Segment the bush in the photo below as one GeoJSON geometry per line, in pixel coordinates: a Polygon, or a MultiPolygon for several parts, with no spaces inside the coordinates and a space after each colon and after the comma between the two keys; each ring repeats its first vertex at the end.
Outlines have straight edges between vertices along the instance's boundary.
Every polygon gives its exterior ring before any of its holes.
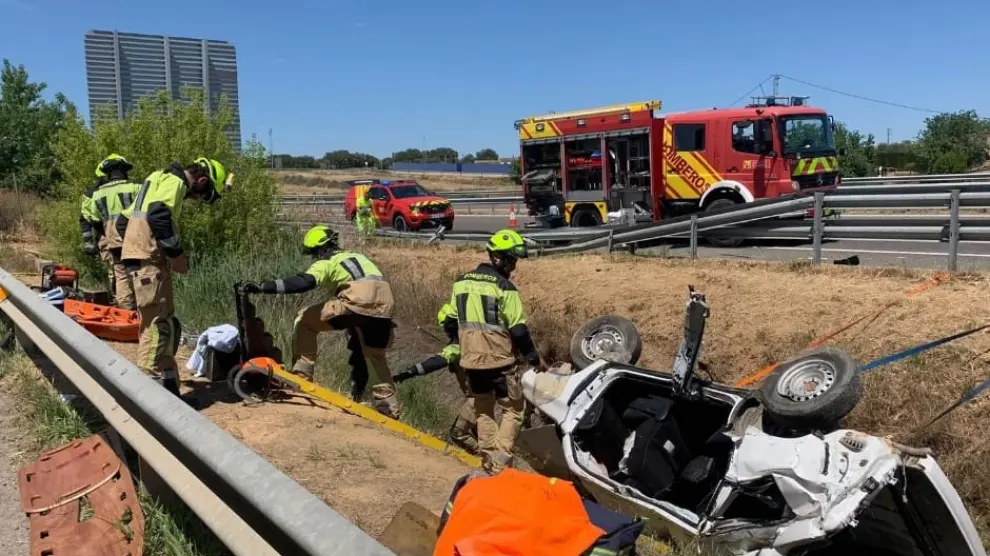
{"type": "Polygon", "coordinates": [[[43,209],[40,219],[56,260],[75,264],[85,273],[103,277],[96,264],[87,259],[82,251],[78,220],[81,195],[93,183],[96,164],[110,153],[122,154],[134,167],[130,178],[139,182],[152,172],[166,167],[174,161],[186,164],[201,156],[217,159],[235,176],[232,191],[212,207],[193,202],[184,207],[179,225],[180,237],[194,264],[199,258],[226,251],[246,253],[262,238],[272,238],[277,232],[276,216],[277,182],[265,169],[267,164],[264,148],[252,140],[241,154],[233,149],[225,133],[232,120],[232,111],[223,99],[212,116],[206,114],[202,91],[191,89],[186,91],[184,101],[174,101],[165,92],[141,100],[135,110],[123,120],[117,120],[107,113],[98,114],[94,129],[90,131],[74,108],[70,108],[66,123],[58,135],[55,144],[63,180],[56,185],[57,200],[43,209]]]}

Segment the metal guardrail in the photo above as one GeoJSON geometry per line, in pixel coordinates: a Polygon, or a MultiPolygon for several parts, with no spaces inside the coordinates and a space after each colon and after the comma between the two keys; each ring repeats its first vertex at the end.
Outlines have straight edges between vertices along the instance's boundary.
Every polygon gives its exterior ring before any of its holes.
{"type": "Polygon", "coordinates": [[[296,554],[315,556],[395,555],[265,460],[153,381],[130,362],[44,300],[9,273],[0,268],[0,286],[8,294],[0,301],[0,309],[14,324],[19,340],[40,350],[140,456],[143,465],[149,466],[219,538],[237,556],[296,554]]]}
{"type": "MultiPolygon", "coordinates": [[[[519,230],[522,235],[538,247],[538,254],[573,253],[627,246],[668,238],[690,238],[691,257],[697,257],[698,237],[773,239],[809,239],[812,243],[812,261],[817,264],[821,261],[822,241],[830,239],[912,239],[922,241],[948,242],[947,258],[949,271],[957,270],[958,247],[959,241],[990,241],[990,217],[959,214],[962,208],[990,209],[990,183],[981,183],[987,190],[972,191],[959,186],[948,192],[930,193],[927,185],[894,186],[894,194],[865,194],[860,191],[887,190],[887,186],[866,186],[756,201],[745,205],[680,217],[654,224],[634,226],[547,230],[519,230]],[[883,210],[891,208],[916,209],[948,208],[947,215],[880,215],[824,217],[827,208],[846,211],[883,210]],[[783,218],[805,215],[812,208],[814,218],[788,221],[783,218]],[[566,245],[552,246],[555,242],[570,242],[566,245]]],[[[460,241],[486,241],[489,234],[477,233],[444,233],[444,239],[460,241]]],[[[388,237],[432,239],[431,234],[401,233],[382,229],[379,234],[388,237]]]]}
{"type": "Polygon", "coordinates": [[[976,181],[985,181],[990,180],[990,172],[976,172],[964,174],[943,174],[923,175],[889,176],[857,177],[845,178],[842,180],[843,184],[860,185],[898,184],[909,183],[962,183],[976,181]]]}

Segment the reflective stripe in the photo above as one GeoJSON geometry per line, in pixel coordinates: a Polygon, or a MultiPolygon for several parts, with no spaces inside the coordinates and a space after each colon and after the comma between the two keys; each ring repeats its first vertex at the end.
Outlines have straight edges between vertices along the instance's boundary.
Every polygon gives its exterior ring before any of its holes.
{"type": "Polygon", "coordinates": [[[285,293],[285,283],[283,279],[278,279],[275,281],[276,289],[277,293],[285,293]]]}
{"type": "Polygon", "coordinates": [[[132,218],[136,218],[145,219],[147,215],[143,208],[143,204],[151,183],[150,179],[146,179],[139,190],[134,206],[134,210],[132,214],[132,218]]]}
{"type": "Polygon", "coordinates": [[[416,374],[421,375],[425,374],[425,370],[422,364],[423,363],[417,363],[416,367],[415,365],[416,370],[416,374]]]}
{"type": "Polygon", "coordinates": [[[171,236],[169,237],[158,241],[158,244],[162,247],[168,249],[173,249],[178,247],[178,242],[175,236],[171,236]]]}
{"type": "Polygon", "coordinates": [[[108,221],[110,217],[107,199],[104,197],[99,199],[95,203],[96,207],[100,214],[101,218],[104,222],[108,221]]]}
{"type": "Polygon", "coordinates": [[[93,238],[93,234],[92,230],[88,230],[84,232],[83,231],[82,236],[84,240],[92,239],[93,238]]]}
{"type": "Polygon", "coordinates": [[[128,192],[122,192],[118,194],[121,205],[124,209],[128,208],[131,204],[134,199],[133,194],[128,192]]]}
{"type": "Polygon", "coordinates": [[[355,280],[365,277],[365,274],[362,269],[360,264],[356,258],[349,258],[342,261],[341,264],[350,275],[355,280]]]}
{"type": "Polygon", "coordinates": [[[460,329],[467,329],[483,331],[504,332],[508,332],[508,328],[502,325],[498,325],[485,323],[465,322],[459,323],[460,329]]]}
{"type": "Polygon", "coordinates": [[[168,380],[178,380],[178,372],[174,369],[165,369],[162,374],[163,379],[168,380]]]}
{"type": "Polygon", "coordinates": [[[500,323],[499,314],[499,308],[498,299],[494,297],[482,295],[481,297],[484,313],[485,322],[489,324],[496,325],[500,323]]]}

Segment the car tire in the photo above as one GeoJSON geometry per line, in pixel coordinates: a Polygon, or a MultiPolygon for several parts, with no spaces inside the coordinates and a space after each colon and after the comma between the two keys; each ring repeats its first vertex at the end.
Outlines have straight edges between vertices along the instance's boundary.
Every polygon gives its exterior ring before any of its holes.
{"type": "Polygon", "coordinates": [[[779,365],[760,387],[760,395],[769,417],[780,425],[797,430],[833,430],[856,407],[863,394],[863,385],[858,363],[844,350],[829,347],[816,349],[779,365]]]}
{"type": "Polygon", "coordinates": [[[593,319],[580,328],[572,337],[570,345],[571,363],[580,370],[600,359],[607,359],[614,362],[634,365],[639,359],[642,352],[642,338],[635,324],[628,319],[614,315],[607,315],[593,319]]]}
{"type": "Polygon", "coordinates": [[[410,231],[408,223],[402,215],[396,215],[392,222],[392,226],[395,231],[402,232],[410,231]]]}
{"type": "MultiPolygon", "coordinates": [[[[742,244],[743,238],[722,238],[710,237],[706,240],[714,247],[719,247],[724,248],[737,247],[742,244]]],[[[729,208],[739,204],[735,200],[727,198],[721,198],[713,201],[704,208],[705,212],[729,208]]]]}

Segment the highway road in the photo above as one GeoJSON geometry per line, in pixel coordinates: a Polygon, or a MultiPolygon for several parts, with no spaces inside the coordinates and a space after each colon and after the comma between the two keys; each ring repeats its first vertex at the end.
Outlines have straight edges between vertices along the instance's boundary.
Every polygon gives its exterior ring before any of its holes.
{"type": "MultiPolygon", "coordinates": [[[[948,243],[908,240],[836,240],[823,243],[823,259],[826,263],[856,255],[863,266],[946,270],[948,243]]],[[[728,259],[794,261],[811,259],[811,243],[794,240],[751,240],[737,248],[716,248],[708,246],[702,240],[698,251],[699,257],[712,257],[728,259]]],[[[974,270],[990,270],[990,242],[960,242],[958,266],[959,271],[974,270]]],[[[508,225],[508,218],[504,216],[458,214],[455,221],[455,232],[492,232],[508,225]]],[[[673,239],[658,247],[643,249],[637,252],[672,257],[690,257],[690,252],[687,240],[673,239]]],[[[518,224],[520,228],[533,219],[527,217],[518,217],[518,224]]]]}

